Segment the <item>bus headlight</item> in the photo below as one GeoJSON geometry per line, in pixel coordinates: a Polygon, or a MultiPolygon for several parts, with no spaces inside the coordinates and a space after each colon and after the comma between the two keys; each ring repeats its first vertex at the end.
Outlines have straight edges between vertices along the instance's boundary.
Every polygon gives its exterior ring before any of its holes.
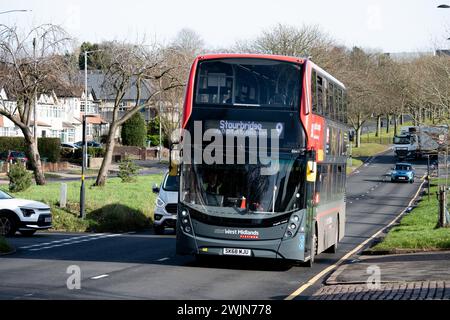
{"type": "Polygon", "coordinates": [[[299,215],[297,214],[293,214],[290,219],[288,224],[287,229],[284,236],[285,239],[294,237],[296,234],[301,224],[301,220],[299,215]]]}
{"type": "Polygon", "coordinates": [[[183,208],[180,213],[181,217],[180,221],[181,223],[180,225],[182,230],[187,233],[190,234],[192,234],[192,228],[188,210],[184,208],[183,208]]]}

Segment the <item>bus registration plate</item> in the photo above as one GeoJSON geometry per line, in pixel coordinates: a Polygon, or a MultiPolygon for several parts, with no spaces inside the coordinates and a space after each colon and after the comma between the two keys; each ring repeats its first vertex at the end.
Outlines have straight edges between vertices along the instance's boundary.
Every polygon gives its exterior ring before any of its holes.
{"type": "Polygon", "coordinates": [[[226,255],[243,256],[251,256],[251,251],[250,249],[246,249],[228,248],[224,248],[223,250],[223,254],[226,255]]]}

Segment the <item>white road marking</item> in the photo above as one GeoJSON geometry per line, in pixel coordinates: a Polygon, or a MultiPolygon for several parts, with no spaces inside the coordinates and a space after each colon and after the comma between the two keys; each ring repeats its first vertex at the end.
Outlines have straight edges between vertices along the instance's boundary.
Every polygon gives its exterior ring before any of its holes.
{"type": "Polygon", "coordinates": [[[342,257],[341,259],[334,264],[326,268],[309,280],[295,291],[285,298],[285,300],[292,300],[295,298],[315,283],[325,275],[335,269],[350,257],[356,253],[360,250],[367,244],[395,223],[403,216],[407,208],[411,206],[419,194],[425,182],[424,180],[420,185],[416,193],[409,203],[407,207],[396,217],[387,225],[381,229],[369,238],[364,241],[355,248],[342,257]]]}
{"type": "Polygon", "coordinates": [[[103,234],[103,235],[95,237],[91,237],[86,239],[78,240],[82,237],[74,238],[70,239],[75,241],[67,241],[63,243],[57,243],[46,246],[36,247],[29,249],[29,251],[34,251],[32,252],[46,250],[59,247],[72,245],[75,244],[97,240],[108,238],[115,237],[122,235],[123,234],[103,234]]]}
{"type": "Polygon", "coordinates": [[[92,235],[79,236],[68,238],[60,240],[57,240],[49,242],[36,244],[22,247],[19,247],[19,249],[27,249],[37,247],[50,245],[58,243],[67,242],[74,240],[85,238],[96,237],[101,235],[103,234],[90,234],[92,235]]]}
{"type": "Polygon", "coordinates": [[[106,274],[102,274],[104,275],[94,276],[96,277],[92,277],[89,279],[96,280],[108,277],[110,275],[106,274]]]}
{"type": "Polygon", "coordinates": [[[170,259],[168,258],[170,257],[165,257],[160,259],[156,260],[159,262],[165,261],[170,259]]]}

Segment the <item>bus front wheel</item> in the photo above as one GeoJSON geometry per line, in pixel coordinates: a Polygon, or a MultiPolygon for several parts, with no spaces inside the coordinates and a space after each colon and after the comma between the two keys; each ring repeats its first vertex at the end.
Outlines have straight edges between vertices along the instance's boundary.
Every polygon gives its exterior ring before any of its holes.
{"type": "Polygon", "coordinates": [[[315,257],[315,256],[317,253],[317,245],[318,240],[317,235],[318,234],[314,233],[311,243],[310,250],[310,257],[306,264],[307,267],[312,267],[314,263],[315,257]]]}

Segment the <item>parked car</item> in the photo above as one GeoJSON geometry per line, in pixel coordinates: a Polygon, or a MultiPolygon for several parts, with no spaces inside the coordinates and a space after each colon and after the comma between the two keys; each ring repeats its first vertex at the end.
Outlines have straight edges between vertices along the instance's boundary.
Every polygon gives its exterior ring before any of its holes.
{"type": "Polygon", "coordinates": [[[0,154],[0,160],[2,161],[16,163],[26,163],[28,160],[24,152],[18,151],[5,151],[1,153],[0,154]]]}
{"type": "Polygon", "coordinates": [[[44,230],[52,227],[52,217],[50,207],[43,203],[35,201],[15,198],[7,193],[0,190],[0,235],[7,236],[12,236],[18,231],[25,236],[31,236],[38,230],[44,230]]]}
{"type": "MultiPolygon", "coordinates": [[[[101,148],[102,146],[101,144],[95,141],[87,141],[87,146],[90,147],[101,148]]],[[[81,141],[77,142],[74,144],[80,148],[83,146],[83,142],[81,141]]]]}
{"type": "Polygon", "coordinates": [[[156,205],[154,215],[154,222],[153,226],[156,234],[164,234],[166,228],[176,228],[177,212],[178,201],[179,181],[179,176],[170,176],[168,172],[167,172],[164,177],[160,188],[155,184],[152,189],[154,193],[158,194],[156,201],[156,205]]]}
{"type": "Polygon", "coordinates": [[[410,163],[396,163],[391,172],[391,182],[400,181],[408,182],[410,183],[414,183],[415,172],[414,169],[410,163]]]}
{"type": "Polygon", "coordinates": [[[61,148],[64,149],[72,151],[76,151],[75,150],[80,148],[81,147],[73,143],[61,143],[61,148]]]}

